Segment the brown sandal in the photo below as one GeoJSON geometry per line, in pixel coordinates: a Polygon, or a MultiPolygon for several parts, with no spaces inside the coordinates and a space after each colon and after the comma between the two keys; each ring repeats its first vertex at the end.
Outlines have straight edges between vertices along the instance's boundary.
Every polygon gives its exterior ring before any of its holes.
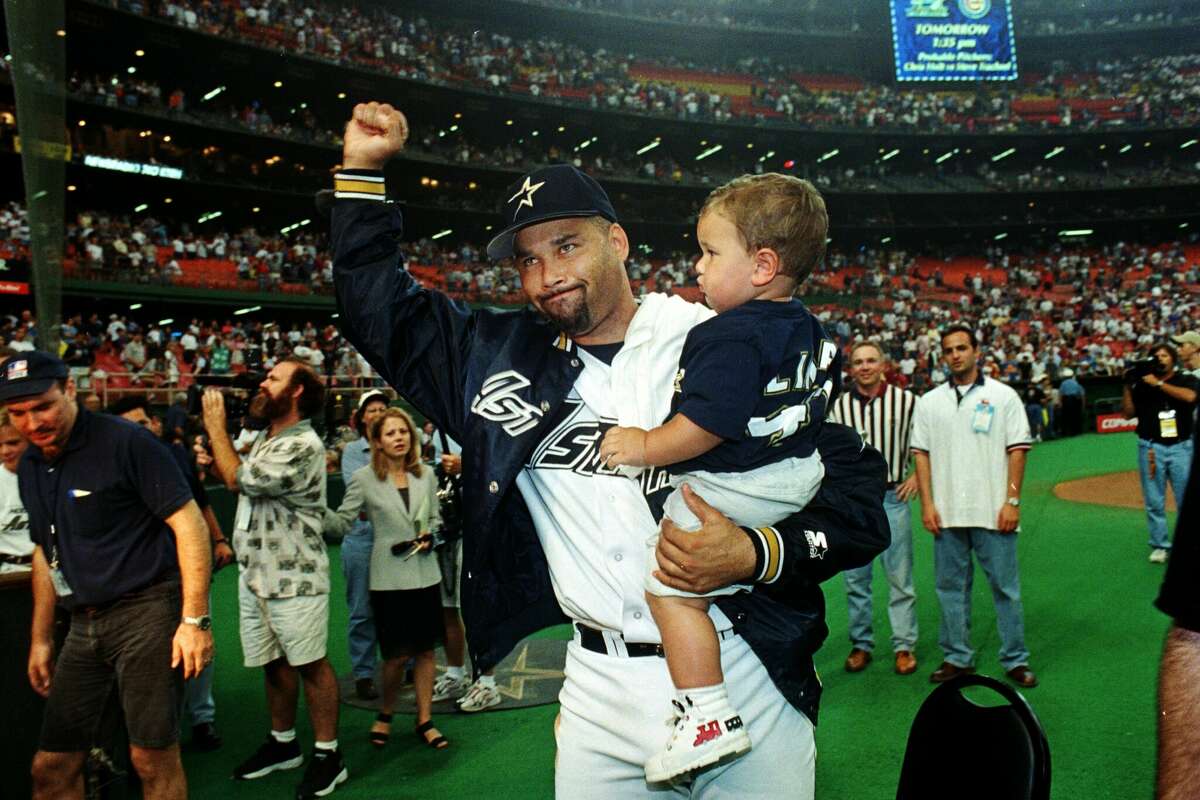
{"type": "Polygon", "coordinates": [[[386,714],[382,713],[377,713],[376,722],[389,725],[389,731],[369,730],[368,735],[370,743],[377,748],[381,748],[386,745],[390,737],[390,724],[392,720],[392,714],[386,714]]]}
{"type": "Polygon", "coordinates": [[[420,741],[430,747],[437,750],[444,749],[449,746],[449,742],[439,731],[437,736],[430,740],[425,734],[431,730],[436,730],[433,721],[430,720],[415,727],[415,734],[420,741]]]}

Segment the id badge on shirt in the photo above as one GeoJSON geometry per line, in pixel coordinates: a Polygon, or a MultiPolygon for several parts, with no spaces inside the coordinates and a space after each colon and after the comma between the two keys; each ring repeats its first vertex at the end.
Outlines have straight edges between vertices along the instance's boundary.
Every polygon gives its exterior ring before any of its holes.
{"type": "Polygon", "coordinates": [[[1178,438],[1179,435],[1176,417],[1176,412],[1173,408],[1172,410],[1160,411],[1158,415],[1159,419],[1160,433],[1160,437],[1166,439],[1178,438]]]}
{"type": "Polygon", "coordinates": [[[61,570],[57,567],[52,567],[49,571],[51,580],[55,590],[56,596],[60,599],[71,595],[73,592],[61,570]]]}
{"type": "Polygon", "coordinates": [[[995,409],[992,405],[983,402],[976,404],[972,419],[972,426],[974,431],[978,433],[989,433],[994,419],[995,409]]]}

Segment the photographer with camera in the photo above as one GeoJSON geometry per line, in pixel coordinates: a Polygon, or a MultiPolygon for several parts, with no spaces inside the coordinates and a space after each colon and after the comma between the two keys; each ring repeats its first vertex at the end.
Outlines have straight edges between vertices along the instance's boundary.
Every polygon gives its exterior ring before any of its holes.
{"type": "Polygon", "coordinates": [[[1151,349],[1151,358],[1136,363],[1125,372],[1121,411],[1126,419],[1137,417],[1138,456],[1141,484],[1149,529],[1150,562],[1166,563],[1171,545],[1167,530],[1165,510],[1166,485],[1170,482],[1178,505],[1183,496],[1193,456],[1192,435],[1200,380],[1177,370],[1179,361],[1177,351],[1170,344],[1160,343],[1151,349]]]}
{"type": "Polygon", "coordinates": [[[344,535],[363,510],[375,531],[370,564],[370,601],[383,662],[383,694],[381,709],[368,735],[375,747],[383,747],[390,738],[392,715],[406,660],[413,658],[413,680],[416,704],[416,736],[429,746],[441,750],[450,744],[433,725],[431,717],[435,667],[434,649],[444,636],[441,608],[441,571],[433,553],[435,537],[442,525],[436,475],[420,458],[421,437],[409,416],[399,408],[387,408],[370,426],[371,463],[353,472],[340,508],[325,515],[329,530],[344,535]]]}
{"type": "Polygon", "coordinates": [[[209,387],[203,395],[203,422],[212,446],[212,470],[228,489],[239,494],[233,537],[239,565],[239,623],[245,666],[264,668],[271,730],[266,742],[232,773],[236,780],[256,779],[275,771],[299,767],[303,761],[295,730],[299,685],[302,681],[316,741],[314,755],[296,792],[299,800],[328,794],[349,777],[337,745],[338,689],[335,675],[326,655],[330,585],[328,556],[321,533],[326,502],[325,449],[310,420],[324,408],[324,384],[310,367],[292,359],[273,366],[250,405],[250,415],[269,423],[257,436],[244,461],[236,452],[228,431],[230,422],[221,388],[209,387]]]}

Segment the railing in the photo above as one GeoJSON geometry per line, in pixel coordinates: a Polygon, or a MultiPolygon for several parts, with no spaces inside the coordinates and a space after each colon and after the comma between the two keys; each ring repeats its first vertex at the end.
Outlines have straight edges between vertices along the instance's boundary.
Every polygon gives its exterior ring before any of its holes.
{"type": "MultiPolygon", "coordinates": [[[[198,375],[181,375],[179,381],[171,382],[162,373],[128,372],[115,372],[89,367],[71,367],[70,371],[83,398],[92,393],[98,397],[101,410],[118,399],[130,396],[145,396],[152,405],[170,405],[177,394],[187,392],[192,385],[204,385],[207,380],[214,378],[225,378],[235,374],[216,375],[209,373],[198,375]]],[[[379,377],[344,374],[320,375],[327,389],[327,403],[349,396],[353,401],[353,407],[357,406],[358,397],[367,392],[388,389],[387,384],[379,377]]]]}

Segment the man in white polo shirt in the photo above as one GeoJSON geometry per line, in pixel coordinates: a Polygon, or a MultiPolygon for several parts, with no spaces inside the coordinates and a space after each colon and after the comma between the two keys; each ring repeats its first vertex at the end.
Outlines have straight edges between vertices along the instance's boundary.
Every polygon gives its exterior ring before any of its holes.
{"type": "Polygon", "coordinates": [[[1000,661],[1010,679],[1024,688],[1037,686],[1037,678],[1028,666],[1029,654],[1025,644],[1017,558],[1020,492],[1031,437],[1022,402],[1016,392],[1004,384],[982,375],[978,367],[979,351],[974,330],[955,324],[942,333],[943,357],[952,379],[919,398],[914,416],[911,444],[915,458],[925,527],[934,535],[936,589],[942,613],[939,641],[946,659],[931,675],[931,682],[941,683],[963,673],[974,673],[974,652],[969,643],[970,606],[974,551],[992,588],[1001,642],[1000,661]]]}

